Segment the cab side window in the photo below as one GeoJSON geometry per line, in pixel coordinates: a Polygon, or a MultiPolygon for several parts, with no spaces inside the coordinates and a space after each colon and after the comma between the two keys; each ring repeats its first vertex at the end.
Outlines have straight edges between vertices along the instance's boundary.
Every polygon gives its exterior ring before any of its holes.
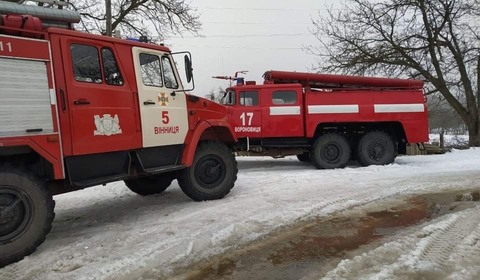
{"type": "Polygon", "coordinates": [[[104,75],[106,83],[110,85],[116,85],[120,86],[123,85],[123,80],[113,53],[110,48],[103,48],[102,51],[102,58],[104,70],[104,75]]]}
{"type": "Polygon", "coordinates": [[[71,44],[70,49],[72,62],[74,75],[75,80],[81,82],[95,83],[99,84],[102,83],[102,77],[99,56],[97,47],[92,46],[77,44],[71,44]]]}
{"type": "Polygon", "coordinates": [[[223,105],[235,105],[235,91],[232,90],[228,90],[222,98],[221,103],[223,105]]]}
{"type": "Polygon", "coordinates": [[[162,59],[163,75],[166,87],[172,89],[178,89],[178,85],[174,72],[170,59],[166,56],[163,56],[162,59]]]}
{"type": "Polygon", "coordinates": [[[294,91],[274,91],[272,95],[272,104],[277,105],[289,105],[296,104],[297,102],[297,93],[294,91]]]}
{"type": "Polygon", "coordinates": [[[256,106],[259,104],[258,99],[258,92],[256,91],[242,91],[244,92],[240,92],[240,105],[245,106],[256,106]]]}
{"type": "Polygon", "coordinates": [[[163,87],[163,84],[161,70],[160,58],[156,55],[141,53],[139,57],[140,58],[141,74],[142,80],[144,85],[147,86],[159,87],[163,87]]]}

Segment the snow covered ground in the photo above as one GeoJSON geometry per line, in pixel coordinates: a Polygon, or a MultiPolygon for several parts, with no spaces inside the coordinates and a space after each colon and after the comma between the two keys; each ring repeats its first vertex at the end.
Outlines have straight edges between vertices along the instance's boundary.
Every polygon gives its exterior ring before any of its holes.
{"type": "MultiPolygon", "coordinates": [[[[299,162],[293,157],[283,159],[259,158],[238,158],[240,171],[236,185],[230,194],[222,200],[197,203],[189,200],[181,191],[176,182],[163,194],[149,197],[141,197],[132,193],[120,182],[92,188],[55,197],[57,204],[54,226],[45,243],[33,254],[20,262],[0,269],[0,279],[113,279],[164,278],[193,263],[229,251],[287,225],[319,216],[326,216],[345,209],[398,197],[451,190],[480,189],[480,149],[470,149],[441,155],[400,157],[390,166],[357,167],[335,170],[316,170],[311,165],[299,162]]],[[[443,271],[447,277],[455,279],[476,279],[480,274],[480,242],[480,209],[474,208],[455,213],[430,222],[418,231],[387,243],[372,251],[342,262],[326,276],[331,279],[372,279],[407,279],[419,271],[443,271]]]]}

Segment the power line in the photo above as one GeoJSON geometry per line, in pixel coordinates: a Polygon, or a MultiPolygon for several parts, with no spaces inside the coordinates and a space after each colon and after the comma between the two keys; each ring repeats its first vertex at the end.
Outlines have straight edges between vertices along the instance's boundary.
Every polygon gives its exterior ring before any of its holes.
{"type": "Polygon", "coordinates": [[[308,35],[313,35],[310,33],[292,33],[290,34],[257,34],[237,35],[226,34],[218,35],[213,35],[193,36],[179,36],[169,37],[172,38],[178,39],[185,38],[197,38],[201,39],[206,38],[240,38],[255,37],[259,38],[266,37],[294,37],[308,35]]]}
{"type": "MultiPolygon", "coordinates": [[[[263,47],[265,48],[260,47],[242,46],[227,46],[207,45],[195,45],[195,47],[204,48],[226,49],[245,49],[264,50],[302,50],[305,48],[295,47],[263,47]]],[[[177,44],[171,44],[176,47],[182,46],[191,47],[191,45],[177,44]]]]}
{"type": "Polygon", "coordinates": [[[299,22],[294,23],[284,22],[231,22],[211,21],[204,21],[201,23],[216,24],[230,24],[249,25],[279,25],[283,24],[288,25],[307,25],[312,24],[311,22],[305,23],[297,23],[299,22]]]}
{"type": "Polygon", "coordinates": [[[325,8],[251,8],[241,7],[237,8],[231,7],[197,7],[198,9],[215,10],[238,10],[259,11],[309,11],[330,10],[345,10],[343,9],[337,9],[331,8],[333,9],[325,8]]]}

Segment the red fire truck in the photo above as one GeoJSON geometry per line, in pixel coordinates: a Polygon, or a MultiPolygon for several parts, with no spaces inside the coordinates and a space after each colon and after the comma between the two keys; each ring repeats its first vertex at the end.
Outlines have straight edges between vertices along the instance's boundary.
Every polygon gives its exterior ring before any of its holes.
{"type": "Polygon", "coordinates": [[[245,82],[236,75],[232,79],[237,81],[237,85],[227,89],[222,104],[227,105],[231,123],[239,140],[236,147],[236,152],[241,155],[262,155],[276,157],[296,154],[300,161],[312,161],[317,168],[327,169],[344,167],[350,159],[356,159],[362,165],[380,165],[392,163],[398,153],[405,154],[407,143],[419,143],[428,141],[428,128],[427,111],[423,89],[423,81],[398,79],[277,71],[269,71],[264,74],[264,84],[258,85],[253,82],[245,82]]]}
{"type": "MultiPolygon", "coordinates": [[[[72,11],[23,5],[1,1],[0,6],[0,267],[18,260],[31,253],[44,241],[54,217],[54,203],[52,195],[119,180],[123,180],[132,191],[142,195],[156,194],[164,191],[175,178],[186,195],[197,201],[223,198],[236,182],[237,166],[232,149],[236,138],[228,121],[225,107],[200,97],[186,94],[170,49],[164,46],[83,33],[72,29],[72,24],[80,21],[80,15],[72,11]]],[[[189,53],[183,53],[181,59],[185,62],[187,79],[190,83],[192,71],[189,53]]]]}

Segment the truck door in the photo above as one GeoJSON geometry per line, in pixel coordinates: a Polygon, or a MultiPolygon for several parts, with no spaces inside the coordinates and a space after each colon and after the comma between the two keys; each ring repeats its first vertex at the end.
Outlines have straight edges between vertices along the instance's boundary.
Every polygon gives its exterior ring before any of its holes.
{"type": "Polygon", "coordinates": [[[133,93],[125,81],[113,44],[73,37],[63,36],[61,40],[65,78],[65,89],[60,89],[61,95],[65,97],[65,108],[69,109],[72,155],[82,155],[132,149],[139,145],[139,138],[136,134],[135,119],[135,107],[133,101],[133,93]]]}
{"type": "Polygon", "coordinates": [[[143,147],[165,146],[168,145],[183,144],[188,130],[188,118],[186,104],[186,96],[184,92],[180,91],[182,86],[180,82],[177,78],[178,74],[170,55],[163,52],[144,48],[134,47],[132,50],[133,54],[138,92],[142,131],[143,147]]]}
{"type": "Polygon", "coordinates": [[[266,95],[268,98],[266,101],[268,105],[263,111],[263,120],[262,124],[263,136],[265,138],[282,136],[283,137],[300,137],[304,136],[304,124],[302,102],[302,97],[303,89],[300,87],[293,87],[289,88],[285,87],[276,89],[272,88],[266,89],[266,95]]]}
{"type": "Polygon", "coordinates": [[[259,92],[256,90],[242,90],[235,93],[236,95],[236,104],[230,108],[230,112],[231,122],[233,123],[235,132],[238,138],[243,138],[247,137],[252,138],[262,138],[261,123],[261,108],[259,102],[259,92]]]}

